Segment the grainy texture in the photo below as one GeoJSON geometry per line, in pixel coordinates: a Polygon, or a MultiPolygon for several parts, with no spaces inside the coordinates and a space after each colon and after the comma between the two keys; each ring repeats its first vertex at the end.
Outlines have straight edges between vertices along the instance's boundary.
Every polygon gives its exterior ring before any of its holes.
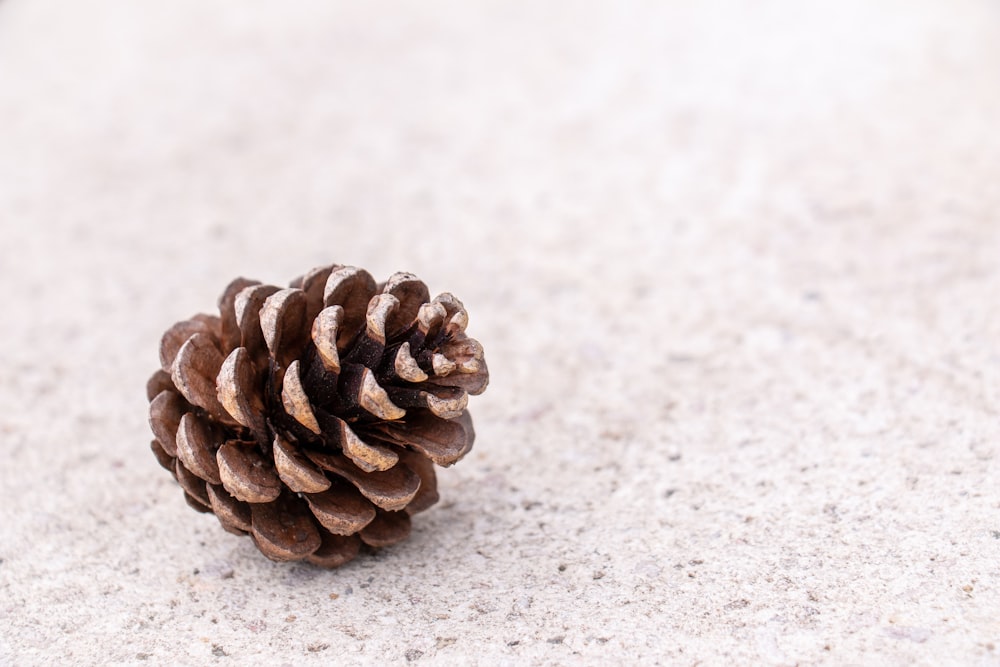
{"type": "Polygon", "coordinates": [[[0,279],[5,287],[0,355],[0,625],[0,663],[307,664],[353,663],[532,664],[998,664],[1000,647],[1000,268],[1000,9],[987,1],[675,2],[169,2],[4,0],[0,6],[0,279]],[[366,267],[378,276],[403,268],[464,300],[491,361],[491,387],[476,405],[477,448],[441,481],[442,502],[416,518],[412,539],[335,571],[267,562],[246,540],[220,532],[212,515],[194,515],[148,453],[144,384],[161,332],[236,274],[274,282],[332,260],[366,267]]]}

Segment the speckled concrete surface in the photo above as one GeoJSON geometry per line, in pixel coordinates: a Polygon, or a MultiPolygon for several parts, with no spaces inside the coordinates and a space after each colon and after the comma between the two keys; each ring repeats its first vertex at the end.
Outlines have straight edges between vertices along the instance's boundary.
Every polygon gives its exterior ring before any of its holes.
{"type": "Polygon", "coordinates": [[[689,2],[171,2],[4,0],[0,3],[0,282],[5,290],[0,352],[0,664],[880,664],[1000,664],[1000,263],[1000,8],[987,1],[689,2]],[[410,541],[334,572],[271,563],[208,516],[194,514],[149,453],[143,389],[162,330],[178,318],[210,307],[229,278],[240,274],[278,282],[330,260],[363,265],[379,276],[405,268],[465,300],[491,365],[492,388],[472,404],[479,437],[473,453],[442,476],[443,502],[418,520],[410,541]]]}

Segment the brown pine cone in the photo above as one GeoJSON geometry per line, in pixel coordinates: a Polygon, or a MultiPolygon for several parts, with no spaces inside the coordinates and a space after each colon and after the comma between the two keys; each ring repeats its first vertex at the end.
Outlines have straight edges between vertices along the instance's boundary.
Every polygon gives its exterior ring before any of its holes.
{"type": "Polygon", "coordinates": [[[241,278],[230,283],[219,300],[220,316],[200,314],[172,326],[163,337],[160,348],[161,369],[152,376],[147,386],[154,455],[184,489],[186,501],[199,512],[213,512],[227,532],[250,535],[261,552],[273,561],[305,560],[321,566],[336,567],[356,557],[362,543],[375,547],[388,546],[409,536],[411,515],[426,509],[438,500],[433,464],[450,467],[471,449],[475,435],[466,406],[469,394],[482,394],[489,380],[481,345],[464,333],[469,318],[461,302],[447,292],[431,300],[426,285],[410,273],[397,273],[380,285],[362,268],[336,265],[313,270],[284,289],[241,278]]]}

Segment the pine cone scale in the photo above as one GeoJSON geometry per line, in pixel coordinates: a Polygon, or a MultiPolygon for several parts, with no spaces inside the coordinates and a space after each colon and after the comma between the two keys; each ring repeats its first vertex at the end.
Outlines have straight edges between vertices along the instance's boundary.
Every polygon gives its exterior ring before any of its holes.
{"type": "Polygon", "coordinates": [[[216,378],[216,398],[228,414],[239,424],[250,429],[256,438],[264,441],[268,440],[267,426],[264,417],[264,407],[262,397],[256,393],[255,388],[258,374],[245,347],[240,347],[233,350],[222,364],[216,378]]]}
{"type": "Polygon", "coordinates": [[[157,461],[161,467],[169,471],[173,472],[174,463],[176,458],[165,451],[165,450],[157,439],[153,439],[151,442],[151,448],[157,461]]]}
{"type": "Polygon", "coordinates": [[[150,425],[154,435],[162,448],[171,457],[177,457],[176,442],[176,437],[180,422],[185,412],[186,405],[184,400],[174,391],[164,390],[157,394],[150,404],[150,425]]]}
{"type": "Polygon", "coordinates": [[[396,354],[391,357],[392,361],[391,369],[385,369],[383,372],[385,377],[388,382],[399,381],[410,383],[421,383],[427,380],[429,376],[419,365],[417,361],[412,355],[410,342],[408,341],[401,344],[397,349],[396,354]]]}
{"type": "Polygon", "coordinates": [[[329,266],[325,267],[319,267],[292,281],[290,287],[301,289],[306,294],[307,304],[307,320],[312,321],[324,307],[324,296],[326,284],[332,271],[338,266],[329,266]]]}
{"type": "Polygon", "coordinates": [[[321,530],[321,546],[305,559],[309,562],[322,567],[331,568],[338,567],[354,559],[357,555],[362,544],[360,539],[357,535],[345,536],[335,535],[327,531],[321,530]]]}
{"type": "Polygon", "coordinates": [[[214,444],[217,439],[216,431],[211,424],[200,418],[192,412],[187,412],[181,419],[177,430],[176,441],[177,457],[186,469],[208,483],[215,484],[223,483],[220,474],[220,467],[216,457],[214,444]]]}
{"type": "Polygon", "coordinates": [[[343,455],[306,451],[307,456],[320,467],[352,483],[359,492],[380,508],[387,510],[396,510],[404,508],[416,494],[420,485],[420,477],[405,465],[401,464],[385,471],[364,472],[343,455]]]}
{"type": "Polygon", "coordinates": [[[212,339],[211,334],[205,333],[195,333],[180,348],[174,360],[171,372],[171,378],[178,391],[188,402],[205,410],[221,421],[229,420],[230,416],[217,399],[216,379],[224,359],[212,339]]]}
{"type": "Polygon", "coordinates": [[[343,452],[358,468],[368,473],[379,471],[386,471],[392,468],[399,460],[399,454],[391,448],[368,442],[359,437],[344,421],[339,420],[341,425],[340,440],[340,445],[343,452]]]}
{"type": "Polygon", "coordinates": [[[220,329],[220,341],[224,350],[230,350],[241,346],[242,334],[236,314],[236,298],[244,289],[260,284],[259,281],[249,280],[241,277],[232,281],[225,289],[218,301],[221,322],[220,329]]]}
{"type": "Polygon", "coordinates": [[[187,504],[193,509],[200,513],[208,513],[212,512],[211,508],[189,494],[185,492],[184,494],[184,498],[187,504]]]}
{"type": "Polygon", "coordinates": [[[399,272],[391,276],[383,287],[382,291],[395,297],[398,302],[399,306],[386,323],[386,330],[392,336],[396,336],[408,327],[415,320],[421,305],[430,301],[430,293],[425,284],[411,273],[399,272]]]}
{"type": "Polygon", "coordinates": [[[412,515],[427,510],[439,501],[439,495],[437,491],[436,475],[433,462],[417,452],[410,450],[403,450],[400,456],[404,464],[420,478],[420,482],[417,493],[404,509],[412,515]]]}
{"type": "Polygon", "coordinates": [[[166,331],[160,341],[159,356],[162,370],[168,373],[172,370],[174,361],[181,347],[196,333],[206,333],[210,332],[208,325],[202,321],[192,319],[179,322],[166,331]]]}
{"type": "Polygon", "coordinates": [[[337,345],[338,336],[344,317],[344,309],[340,306],[331,306],[320,311],[312,322],[311,337],[317,354],[325,371],[333,374],[340,373],[340,357],[337,345]]]}
{"type": "Polygon", "coordinates": [[[308,339],[308,332],[305,327],[307,307],[305,294],[299,289],[287,288],[274,293],[265,300],[259,315],[263,336],[269,352],[280,367],[286,367],[300,355],[308,339]]]}
{"type": "Polygon", "coordinates": [[[234,304],[235,316],[240,335],[240,345],[248,350],[255,367],[261,373],[268,364],[268,353],[263,331],[260,320],[260,313],[266,299],[279,290],[276,286],[257,284],[245,288],[237,294],[234,304]]]}
{"type": "Polygon", "coordinates": [[[251,531],[251,513],[249,505],[236,499],[223,488],[215,485],[209,485],[206,490],[212,510],[226,529],[237,534],[243,534],[251,531]]]}
{"type": "Polygon", "coordinates": [[[375,281],[367,271],[353,267],[339,267],[331,272],[324,288],[324,307],[340,305],[344,312],[343,324],[338,336],[337,347],[341,350],[347,349],[355,334],[363,325],[365,321],[369,302],[377,291],[375,281]]]}
{"type": "Polygon", "coordinates": [[[187,495],[196,500],[204,507],[210,506],[210,501],[207,494],[206,485],[205,481],[186,468],[178,458],[175,460],[174,469],[175,477],[180,485],[187,495]]]}
{"type": "Polygon", "coordinates": [[[296,358],[288,367],[282,379],[281,400],[286,413],[303,426],[318,435],[323,433],[313,410],[309,397],[302,384],[299,362],[296,358]]]}
{"type": "Polygon", "coordinates": [[[330,532],[339,535],[351,535],[359,532],[376,517],[376,507],[363,496],[351,485],[342,482],[319,494],[308,494],[304,497],[317,521],[330,532]]]}
{"type": "Polygon", "coordinates": [[[359,533],[361,540],[366,544],[373,547],[386,547],[399,542],[407,538],[411,531],[411,518],[406,512],[378,512],[376,518],[359,533]]]}
{"type": "Polygon", "coordinates": [[[447,420],[439,418],[428,411],[412,411],[410,420],[404,423],[383,423],[370,427],[371,431],[385,440],[414,449],[442,467],[447,467],[461,459],[471,448],[474,437],[471,420],[467,412],[463,412],[458,418],[447,420]]]}
{"type": "Polygon", "coordinates": [[[320,493],[331,487],[331,481],[316,465],[312,463],[293,445],[279,435],[275,439],[273,446],[273,452],[276,470],[282,482],[294,492],[299,493],[320,493]]]}
{"type": "Polygon", "coordinates": [[[165,391],[176,393],[175,388],[168,372],[161,369],[154,372],[154,373],[147,382],[146,391],[147,400],[151,402],[161,393],[165,391]]]}
{"type": "Polygon", "coordinates": [[[269,557],[277,561],[300,560],[313,553],[320,547],[322,540],[318,529],[309,512],[302,509],[303,502],[293,496],[282,496],[278,501],[251,505],[251,533],[260,550],[269,557]]]}
{"type": "Polygon", "coordinates": [[[251,446],[247,446],[236,441],[228,441],[218,449],[217,458],[222,486],[237,499],[249,503],[268,503],[275,500],[281,495],[282,485],[277,475],[271,470],[263,456],[251,446]]]}

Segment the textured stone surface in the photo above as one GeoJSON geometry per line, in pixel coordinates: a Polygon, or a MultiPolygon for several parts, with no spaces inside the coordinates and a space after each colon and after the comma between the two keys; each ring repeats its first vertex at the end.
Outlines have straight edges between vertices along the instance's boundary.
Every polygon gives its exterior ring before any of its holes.
{"type": "Polygon", "coordinates": [[[1000,306],[1000,10],[986,0],[797,3],[685,2],[171,2],[4,0],[0,3],[0,282],[5,289],[0,355],[0,663],[315,664],[346,663],[689,664],[996,664],[1000,657],[1000,306]],[[239,273],[274,282],[330,260],[420,275],[433,290],[460,293],[491,362],[492,387],[475,405],[478,445],[461,466],[441,474],[442,503],[415,520],[411,540],[333,571],[270,563],[208,516],[193,514],[149,453],[143,387],[163,328],[214,301],[219,287],[239,273]]]}

